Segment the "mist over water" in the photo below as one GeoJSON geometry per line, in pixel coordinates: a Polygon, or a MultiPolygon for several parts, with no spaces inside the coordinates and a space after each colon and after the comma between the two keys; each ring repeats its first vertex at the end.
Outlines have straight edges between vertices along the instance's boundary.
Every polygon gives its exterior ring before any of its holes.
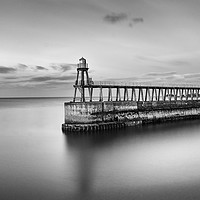
{"type": "Polygon", "coordinates": [[[95,134],[79,135],[64,135],[61,130],[61,125],[64,120],[64,115],[63,102],[70,100],[66,98],[38,98],[34,99],[0,99],[0,174],[0,199],[53,199],[92,199],[114,199],[149,199],[167,199],[200,199],[200,120],[186,121],[182,121],[171,123],[134,127],[95,134]]]}

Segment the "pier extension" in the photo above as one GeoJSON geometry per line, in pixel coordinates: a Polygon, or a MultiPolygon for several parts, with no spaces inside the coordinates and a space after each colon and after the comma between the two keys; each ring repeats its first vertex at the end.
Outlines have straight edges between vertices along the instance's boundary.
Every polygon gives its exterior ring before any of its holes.
{"type": "Polygon", "coordinates": [[[74,86],[74,96],[72,102],[64,102],[65,114],[65,123],[61,125],[63,132],[68,133],[102,131],[100,130],[116,129],[128,126],[133,126],[142,124],[187,119],[200,118],[200,87],[187,85],[174,86],[166,85],[157,85],[133,84],[102,82],[95,82],[89,77],[88,70],[88,65],[85,58],[80,58],[77,67],[77,77],[74,86]]]}

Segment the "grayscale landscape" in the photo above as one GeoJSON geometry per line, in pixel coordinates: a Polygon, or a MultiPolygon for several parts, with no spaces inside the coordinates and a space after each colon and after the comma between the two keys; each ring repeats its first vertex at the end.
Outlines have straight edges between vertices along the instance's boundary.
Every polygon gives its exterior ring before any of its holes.
{"type": "Polygon", "coordinates": [[[0,0],[0,168],[0,199],[5,200],[140,200],[189,200],[200,199],[200,67],[200,1],[195,0],[52,0],[0,0]]]}

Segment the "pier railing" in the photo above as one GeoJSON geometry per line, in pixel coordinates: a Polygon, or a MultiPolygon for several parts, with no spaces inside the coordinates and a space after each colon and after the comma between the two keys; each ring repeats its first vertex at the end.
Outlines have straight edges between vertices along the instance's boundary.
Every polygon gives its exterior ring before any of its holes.
{"type": "Polygon", "coordinates": [[[161,82],[163,83],[156,82],[158,83],[146,82],[122,82],[106,81],[93,81],[92,85],[107,86],[120,86],[118,87],[123,86],[121,87],[126,86],[130,87],[128,86],[141,87],[161,87],[178,88],[200,88],[200,85],[196,84],[192,84],[191,82],[191,84],[181,83],[165,83],[161,82]]]}
{"type": "MultiPolygon", "coordinates": [[[[84,81],[85,88],[86,87],[90,86],[95,87],[133,87],[131,86],[138,87],[152,87],[156,88],[160,87],[165,88],[200,88],[200,85],[196,84],[176,83],[166,83],[160,82],[162,83],[156,82],[158,83],[146,82],[123,82],[105,81],[95,81],[89,80],[91,81],[84,81]]],[[[84,83],[80,81],[79,81],[74,84],[78,85],[82,85],[84,83]]]]}
{"type": "Polygon", "coordinates": [[[75,94],[74,102],[77,101],[85,102],[86,101],[96,101],[97,97],[99,101],[142,101],[146,102],[159,101],[175,101],[200,100],[200,86],[191,84],[192,85],[186,84],[179,84],[175,85],[172,83],[165,84],[163,83],[157,84],[141,83],[115,82],[92,82],[85,85],[74,85],[75,89],[79,89],[81,95],[79,101],[75,94]],[[88,95],[86,95],[86,90],[88,91],[88,95]]]}

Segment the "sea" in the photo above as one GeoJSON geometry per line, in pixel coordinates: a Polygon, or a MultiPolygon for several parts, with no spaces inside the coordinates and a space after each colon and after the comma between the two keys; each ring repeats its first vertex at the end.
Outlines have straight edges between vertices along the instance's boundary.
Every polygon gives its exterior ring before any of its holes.
{"type": "Polygon", "coordinates": [[[82,135],[72,134],[67,135],[62,132],[61,126],[64,121],[64,103],[72,99],[67,98],[20,98],[0,99],[0,199],[3,200],[180,200],[194,200],[200,199],[200,120],[192,120],[125,128],[123,129],[82,135]]]}

